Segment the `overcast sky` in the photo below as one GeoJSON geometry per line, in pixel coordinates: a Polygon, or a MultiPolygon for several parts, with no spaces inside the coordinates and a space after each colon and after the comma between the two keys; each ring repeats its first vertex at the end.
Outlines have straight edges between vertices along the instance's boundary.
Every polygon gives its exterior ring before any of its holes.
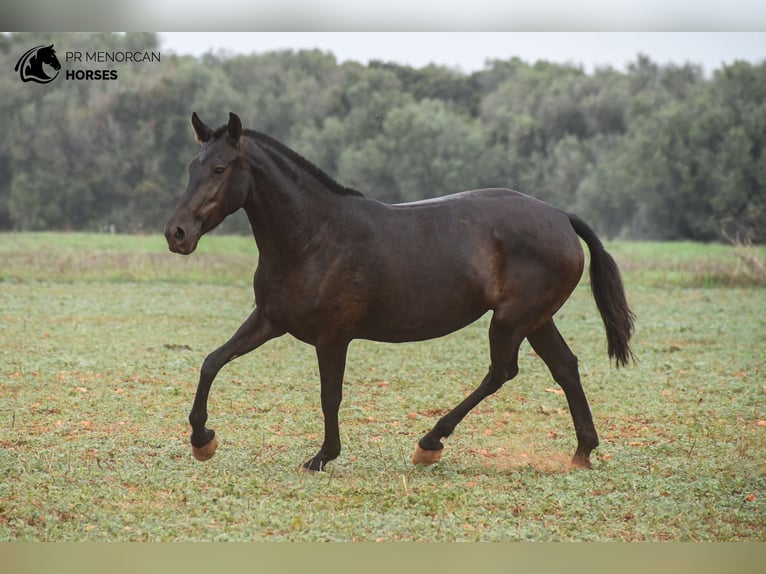
{"type": "Polygon", "coordinates": [[[622,70],[642,52],[658,63],[700,63],[708,73],[726,63],[741,59],[755,63],[763,61],[766,56],[766,32],[478,32],[193,32],[160,33],[161,50],[200,56],[208,51],[247,54],[276,50],[317,48],[332,53],[341,61],[353,60],[366,63],[373,59],[395,62],[419,67],[435,63],[470,72],[482,69],[487,60],[518,57],[527,62],[540,60],[581,65],[589,72],[597,66],[609,65],[622,70]]]}

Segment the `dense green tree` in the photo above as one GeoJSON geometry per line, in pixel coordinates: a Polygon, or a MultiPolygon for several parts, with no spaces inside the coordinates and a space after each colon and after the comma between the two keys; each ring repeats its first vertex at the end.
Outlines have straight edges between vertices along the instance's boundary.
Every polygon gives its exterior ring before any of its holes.
{"type": "Polygon", "coordinates": [[[387,117],[380,135],[368,141],[364,147],[342,155],[339,167],[340,176],[357,186],[370,185],[372,194],[390,201],[409,201],[448,194],[468,189],[499,184],[493,164],[497,162],[498,154],[493,152],[479,123],[452,111],[440,100],[423,100],[419,102],[412,102],[393,111],[387,117]]]}
{"type": "Polygon", "coordinates": [[[433,100],[439,100],[447,104],[457,112],[473,116],[477,115],[481,96],[476,75],[467,76],[455,70],[442,66],[431,64],[419,69],[408,66],[374,60],[369,63],[369,69],[383,69],[392,71],[400,80],[403,90],[413,96],[417,101],[428,99],[433,100]]]}
{"type": "Polygon", "coordinates": [[[670,239],[688,239],[707,240],[720,238],[724,225],[733,225],[736,230],[763,241],[765,185],[762,152],[766,128],[766,83],[762,78],[764,69],[744,64],[736,64],[725,68],[716,75],[716,81],[703,83],[683,97],[662,96],[665,102],[647,114],[632,119],[629,131],[609,149],[603,151],[590,177],[583,182],[578,192],[579,207],[594,213],[601,228],[613,235],[670,239]]]}
{"type": "MultiPolygon", "coordinates": [[[[192,110],[212,124],[225,121],[230,110],[239,113],[247,126],[279,138],[345,184],[385,201],[410,201],[482,186],[507,186],[577,212],[609,237],[715,240],[736,232],[766,242],[766,64],[736,62],[706,75],[698,64],[661,65],[640,54],[623,72],[606,67],[587,74],[581,67],[514,59],[489,61],[483,70],[468,75],[436,64],[420,68],[388,63],[338,63],[334,55],[317,50],[285,51],[240,55],[209,53],[200,58],[163,53],[160,64],[90,63],[82,67],[119,70],[116,81],[57,81],[44,85],[21,82],[15,73],[0,74],[0,110],[4,137],[0,139],[0,229],[114,229],[157,233],[185,187],[188,162],[198,148],[188,124],[192,110]]],[[[7,72],[32,45],[54,42],[62,60],[66,51],[159,51],[156,34],[122,34],[0,34],[0,61],[7,72]]],[[[247,222],[234,218],[221,227],[226,231],[245,231],[247,222]]]]}

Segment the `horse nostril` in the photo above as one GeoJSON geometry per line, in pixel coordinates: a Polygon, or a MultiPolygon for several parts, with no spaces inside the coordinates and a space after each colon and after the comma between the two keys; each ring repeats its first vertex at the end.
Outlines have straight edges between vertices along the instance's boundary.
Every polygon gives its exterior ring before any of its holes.
{"type": "Polygon", "coordinates": [[[176,241],[182,241],[185,237],[185,233],[183,229],[179,227],[177,227],[174,233],[174,237],[176,241]]]}

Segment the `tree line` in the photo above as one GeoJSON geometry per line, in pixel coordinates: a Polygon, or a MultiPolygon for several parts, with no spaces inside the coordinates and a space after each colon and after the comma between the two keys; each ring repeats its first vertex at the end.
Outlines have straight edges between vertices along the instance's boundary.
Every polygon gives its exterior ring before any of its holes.
{"type": "MultiPolygon", "coordinates": [[[[122,34],[0,35],[0,53],[5,71],[0,77],[0,104],[4,138],[0,138],[0,230],[116,230],[120,232],[159,232],[185,187],[188,163],[197,150],[188,121],[193,110],[212,126],[226,121],[229,110],[238,113],[246,125],[283,141],[345,185],[386,202],[410,201],[480,187],[510,187],[577,213],[609,238],[716,240],[739,233],[761,242],[766,238],[766,63],[735,62],[706,75],[699,64],[661,65],[640,54],[622,72],[606,66],[587,74],[580,66],[518,60],[489,60],[481,71],[469,74],[436,65],[419,68],[379,61],[339,63],[332,54],[317,50],[281,51],[248,55],[208,53],[199,58],[163,53],[160,63],[94,63],[100,69],[119,69],[119,78],[112,81],[56,81],[43,85],[21,82],[12,69],[20,55],[37,43],[54,43],[62,60],[63,51],[161,51],[156,34],[122,34]]],[[[244,231],[244,220],[234,219],[225,230],[244,231]]]]}

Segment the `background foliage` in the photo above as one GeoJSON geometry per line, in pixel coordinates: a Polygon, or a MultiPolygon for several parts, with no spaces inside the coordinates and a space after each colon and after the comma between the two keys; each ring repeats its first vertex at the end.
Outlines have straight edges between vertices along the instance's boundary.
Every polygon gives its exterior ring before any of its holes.
{"type": "MultiPolygon", "coordinates": [[[[0,140],[0,230],[114,230],[122,232],[158,232],[186,184],[186,164],[196,151],[187,119],[194,110],[213,126],[224,121],[229,110],[239,113],[245,124],[282,140],[345,184],[386,202],[408,201],[484,186],[510,187],[576,212],[609,237],[710,240],[742,233],[763,242],[766,225],[766,64],[734,63],[707,75],[695,64],[661,66],[640,54],[624,73],[607,67],[588,74],[579,67],[521,60],[489,61],[480,72],[466,74],[436,65],[418,69],[384,62],[338,63],[332,54],[315,51],[285,51],[243,56],[208,53],[201,58],[163,53],[161,64],[86,64],[82,67],[119,68],[117,81],[66,81],[62,78],[49,85],[23,84],[12,72],[0,75],[0,106],[4,135],[0,140]]],[[[65,69],[64,51],[159,50],[156,34],[40,35],[39,42],[54,42],[65,69]]],[[[33,35],[0,35],[0,57],[4,70],[12,70],[19,56],[38,39],[33,35]]],[[[243,219],[226,222],[228,231],[244,229],[243,219]]]]}

